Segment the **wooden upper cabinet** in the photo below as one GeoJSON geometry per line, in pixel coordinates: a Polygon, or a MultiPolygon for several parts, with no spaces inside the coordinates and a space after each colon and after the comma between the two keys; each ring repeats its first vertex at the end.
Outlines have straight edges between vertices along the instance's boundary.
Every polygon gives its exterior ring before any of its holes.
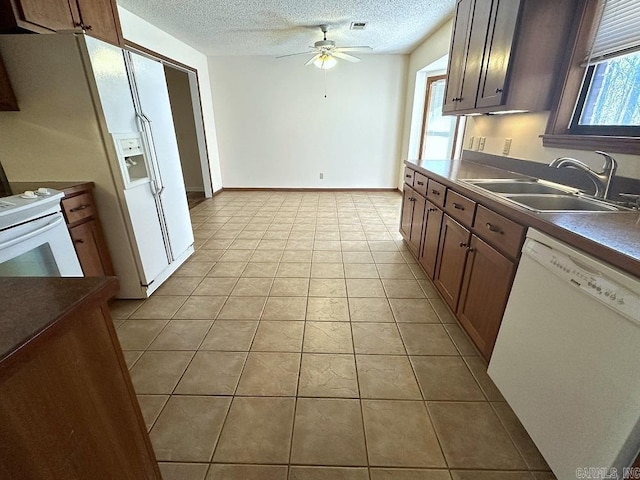
{"type": "Polygon", "coordinates": [[[75,29],[79,31],[83,30],[89,35],[107,42],[119,45],[124,44],[115,0],[0,0],[0,33],[30,31],[38,33],[48,33],[75,29]]]}
{"type": "Polygon", "coordinates": [[[456,4],[456,12],[452,35],[449,58],[448,76],[446,86],[443,108],[443,112],[450,112],[456,110],[458,99],[461,93],[462,82],[466,66],[467,52],[467,47],[469,43],[469,34],[472,14],[472,10],[475,0],[458,0],[456,4]]]}

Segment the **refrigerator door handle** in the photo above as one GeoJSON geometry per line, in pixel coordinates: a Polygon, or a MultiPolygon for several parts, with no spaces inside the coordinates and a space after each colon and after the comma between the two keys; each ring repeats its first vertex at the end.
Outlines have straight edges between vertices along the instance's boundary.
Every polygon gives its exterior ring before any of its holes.
{"type": "Polygon", "coordinates": [[[153,178],[151,182],[151,190],[153,195],[160,195],[164,191],[164,187],[157,163],[157,153],[153,139],[151,120],[143,113],[136,111],[136,117],[140,120],[141,128],[147,148],[152,166],[153,172],[153,178]]]}

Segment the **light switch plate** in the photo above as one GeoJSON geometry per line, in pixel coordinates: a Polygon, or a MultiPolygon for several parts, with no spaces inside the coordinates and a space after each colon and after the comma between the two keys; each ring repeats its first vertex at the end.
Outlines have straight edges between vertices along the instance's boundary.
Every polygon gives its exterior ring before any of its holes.
{"type": "Polygon", "coordinates": [[[503,149],[503,155],[507,155],[509,154],[512,142],[512,139],[510,138],[506,138],[505,141],[503,149]]]}
{"type": "Polygon", "coordinates": [[[478,151],[484,151],[486,139],[486,137],[480,137],[479,140],[478,147],[478,151]]]}
{"type": "Polygon", "coordinates": [[[470,136],[468,140],[467,149],[472,150],[473,150],[474,145],[474,141],[475,137],[474,136],[470,136]]]}

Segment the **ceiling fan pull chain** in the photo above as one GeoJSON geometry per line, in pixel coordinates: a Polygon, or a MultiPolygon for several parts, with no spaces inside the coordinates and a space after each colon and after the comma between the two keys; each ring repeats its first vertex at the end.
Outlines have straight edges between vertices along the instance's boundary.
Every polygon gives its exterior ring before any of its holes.
{"type": "Polygon", "coordinates": [[[327,70],[325,69],[323,69],[324,75],[324,97],[326,100],[327,96],[327,70]]]}

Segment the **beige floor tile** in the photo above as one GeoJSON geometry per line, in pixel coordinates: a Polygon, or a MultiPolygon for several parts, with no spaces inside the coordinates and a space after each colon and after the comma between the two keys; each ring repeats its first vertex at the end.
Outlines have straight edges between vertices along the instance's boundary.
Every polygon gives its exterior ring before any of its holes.
{"type": "Polygon", "coordinates": [[[506,401],[487,373],[487,365],[484,360],[477,356],[473,357],[465,356],[463,359],[471,371],[473,375],[483,391],[488,400],[493,401],[506,401]]]}
{"type": "Polygon", "coordinates": [[[429,356],[413,356],[411,359],[425,400],[481,401],[485,400],[483,393],[461,357],[429,356]]]}
{"type": "Polygon", "coordinates": [[[361,398],[422,400],[422,396],[410,363],[406,356],[373,355],[356,355],[357,367],[361,398]]]}
{"type": "Polygon", "coordinates": [[[322,251],[314,250],[312,253],[312,263],[341,263],[343,260],[341,251],[322,251]]]}
{"type": "Polygon", "coordinates": [[[207,277],[222,277],[235,278],[239,277],[247,266],[247,262],[229,262],[225,263],[218,263],[211,269],[207,275],[207,277]]]}
{"type": "Polygon", "coordinates": [[[217,296],[226,296],[230,294],[238,280],[237,278],[204,278],[192,295],[217,296]]]}
{"type": "Polygon", "coordinates": [[[309,288],[309,278],[276,278],[274,281],[270,291],[270,296],[307,296],[309,288]]]}
{"type": "Polygon", "coordinates": [[[198,351],[175,389],[175,394],[200,395],[233,395],[237,386],[247,354],[243,352],[198,351]]]}
{"type": "MultiPolygon", "coordinates": [[[[319,241],[329,241],[334,242],[340,240],[340,235],[339,231],[317,231],[315,237],[316,243],[319,241]]],[[[327,252],[328,250],[322,250],[327,252]]],[[[340,245],[339,243],[338,241],[338,245],[340,245]]],[[[315,244],[314,247],[315,249],[315,244]]]]}
{"type": "Polygon", "coordinates": [[[317,354],[305,354],[302,357],[298,390],[298,396],[317,397],[331,397],[358,398],[358,381],[356,377],[356,367],[353,355],[317,354]]]}
{"type": "Polygon", "coordinates": [[[217,262],[247,262],[251,257],[253,253],[253,250],[239,249],[230,249],[225,251],[225,252],[220,258],[217,262]]]}
{"type": "Polygon", "coordinates": [[[349,305],[351,321],[377,322],[381,323],[394,322],[394,318],[390,307],[389,302],[386,298],[349,298],[349,305]]]}
{"type": "Polygon", "coordinates": [[[421,288],[416,280],[391,279],[383,278],[382,282],[388,298],[404,299],[411,298],[424,298],[425,296],[421,288]]]}
{"type": "Polygon", "coordinates": [[[313,249],[319,251],[341,251],[341,244],[339,240],[326,240],[316,239],[313,246],[313,249]]]}
{"type": "Polygon", "coordinates": [[[171,394],[194,354],[192,351],[148,351],[143,354],[130,371],[131,377],[136,393],[141,394],[171,394]]]}
{"type": "Polygon", "coordinates": [[[363,263],[367,264],[374,263],[373,255],[368,251],[364,252],[354,252],[348,251],[350,252],[343,252],[342,255],[344,263],[358,263],[362,264],[363,263]]]}
{"type": "Polygon", "coordinates": [[[443,450],[450,468],[481,469],[525,469],[526,465],[513,444],[504,428],[490,406],[487,402],[426,402],[443,450]]]}
{"type": "Polygon", "coordinates": [[[300,359],[300,354],[294,353],[274,353],[252,352],[248,356],[237,390],[236,395],[253,396],[296,396],[300,359]]]}
{"type": "Polygon", "coordinates": [[[396,251],[390,251],[392,252],[384,251],[377,251],[372,253],[373,258],[376,264],[389,264],[396,263],[403,264],[407,262],[400,252],[396,251]]]}
{"type": "Polygon", "coordinates": [[[353,353],[353,345],[350,324],[346,322],[317,322],[307,321],[305,329],[303,348],[304,353],[353,353]]]}
{"type": "Polygon", "coordinates": [[[369,480],[368,472],[366,468],[358,467],[315,467],[293,466],[292,465],[289,476],[289,480],[369,480]]]}
{"type": "Polygon", "coordinates": [[[209,467],[209,464],[166,462],[159,462],[159,466],[163,480],[205,480],[205,476],[209,467]]]}
{"type": "Polygon", "coordinates": [[[368,241],[348,240],[341,240],[341,247],[343,252],[370,252],[368,241]]]}
{"type": "Polygon", "coordinates": [[[241,465],[219,464],[212,464],[206,480],[287,480],[287,466],[271,465],[241,465]]]}
{"type": "Polygon", "coordinates": [[[215,319],[221,309],[227,298],[226,296],[190,296],[174,316],[173,319],[215,319]]]}
{"type": "Polygon", "coordinates": [[[448,470],[424,469],[405,469],[393,468],[389,469],[385,468],[372,468],[370,471],[370,476],[371,480],[451,480],[448,470]]]}
{"type": "Polygon", "coordinates": [[[134,319],[165,319],[172,318],[173,316],[188,298],[185,296],[160,296],[154,297],[152,297],[147,299],[140,307],[131,314],[129,318],[134,319]]]}
{"type": "Polygon", "coordinates": [[[288,322],[276,321],[261,321],[259,326],[251,348],[252,351],[273,352],[301,352],[304,328],[304,322],[300,321],[292,321],[288,322]]]}
{"type": "MultiPolygon", "coordinates": [[[[277,231],[268,231],[263,235],[262,239],[263,241],[270,240],[282,240],[286,241],[289,237],[290,232],[287,230],[279,230],[277,231]]],[[[282,250],[280,250],[280,253],[282,253],[282,250]]],[[[260,248],[260,244],[259,247],[257,248],[260,248]]]]}
{"type": "Polygon", "coordinates": [[[170,320],[126,320],[116,331],[120,344],[123,350],[143,350],[147,348],[167,324],[170,320]]]}
{"type": "Polygon", "coordinates": [[[366,240],[366,236],[364,232],[360,231],[345,231],[340,234],[340,239],[345,241],[354,240],[362,241],[366,240]]]}
{"type": "Polygon", "coordinates": [[[249,398],[236,397],[233,401],[213,458],[215,462],[235,463],[274,464],[288,464],[294,412],[295,399],[289,398],[249,397],[249,398]]]}
{"type": "Polygon", "coordinates": [[[171,320],[149,347],[148,350],[196,350],[208,332],[213,322],[202,320],[171,320]]]}
{"type": "Polygon", "coordinates": [[[359,466],[367,464],[362,420],[359,401],[348,399],[322,399],[300,398],[297,402],[291,457],[291,462],[297,464],[359,466]]]}
{"type": "Polygon", "coordinates": [[[205,242],[200,248],[204,249],[223,250],[229,247],[234,239],[211,238],[205,242]]]}
{"type": "Polygon", "coordinates": [[[287,263],[310,263],[312,260],[312,250],[285,250],[280,261],[280,262],[287,263]]]}
{"type": "Polygon", "coordinates": [[[150,437],[158,460],[163,461],[204,462],[210,461],[231,400],[231,398],[203,396],[172,396],[165,407],[150,433],[150,437]]]}
{"type": "Polygon", "coordinates": [[[429,301],[443,324],[449,324],[451,323],[456,324],[457,322],[450,310],[443,300],[440,298],[432,298],[434,299],[429,299],[429,301]]]}
{"type": "Polygon", "coordinates": [[[379,400],[362,400],[362,407],[370,466],[426,467],[444,467],[446,464],[435,433],[423,402],[379,400]]]}
{"type": "Polygon", "coordinates": [[[258,250],[284,250],[287,240],[285,239],[261,239],[257,247],[258,250]]]}
{"type": "Polygon", "coordinates": [[[279,262],[282,257],[282,250],[256,250],[251,257],[250,263],[259,262],[279,262]]]}
{"type": "Polygon", "coordinates": [[[439,294],[436,288],[432,282],[431,281],[431,280],[426,279],[424,280],[418,280],[418,282],[423,290],[427,298],[440,298],[439,294]]]}
{"type": "MultiPolygon", "coordinates": [[[[197,262],[187,261],[172,275],[175,277],[195,277],[200,278],[205,276],[217,262],[212,261],[206,262],[197,262]]],[[[210,241],[206,242],[209,243],[210,241]]]]}
{"type": "Polygon", "coordinates": [[[285,250],[313,250],[313,243],[314,243],[312,239],[292,239],[292,237],[296,237],[293,230],[286,244],[285,250]]]}
{"type": "Polygon", "coordinates": [[[313,278],[340,279],[345,277],[342,263],[312,263],[311,276],[313,278]]]}
{"type": "Polygon", "coordinates": [[[373,263],[344,263],[345,276],[346,278],[361,279],[375,279],[379,278],[379,274],[375,264],[373,263]]]}
{"type": "Polygon", "coordinates": [[[457,349],[442,325],[435,324],[413,323],[398,323],[398,327],[409,355],[451,355],[455,356],[459,355],[457,349]]]}
{"type": "Polygon", "coordinates": [[[520,453],[531,470],[550,470],[550,468],[526,431],[518,419],[513,411],[506,402],[494,402],[492,405],[495,411],[520,453]]]}
{"type": "Polygon", "coordinates": [[[311,263],[301,262],[281,262],[277,270],[276,277],[303,278],[310,278],[311,263]]]}
{"type": "Polygon", "coordinates": [[[114,319],[125,319],[129,317],[135,310],[141,306],[145,302],[142,300],[112,300],[109,304],[111,314],[114,319]]]}
{"type": "Polygon", "coordinates": [[[124,356],[126,364],[128,369],[131,369],[144,352],[145,351],[123,351],[124,356]]]}
{"type": "Polygon", "coordinates": [[[365,297],[369,298],[378,297],[382,298],[386,296],[381,281],[378,279],[346,279],[347,287],[347,292],[349,297],[365,297]]]}
{"type": "Polygon", "coordinates": [[[363,322],[359,323],[352,323],[353,338],[356,354],[385,354],[389,355],[398,354],[406,354],[406,352],[396,325],[391,323],[368,323],[363,322]]]}
{"type": "Polygon", "coordinates": [[[242,249],[255,250],[258,245],[260,241],[259,239],[235,239],[229,248],[232,249],[242,249]]]}
{"type": "Polygon", "coordinates": [[[248,351],[251,345],[258,323],[257,321],[240,321],[234,320],[230,321],[220,320],[216,320],[200,346],[200,350],[235,351],[248,351]]]}
{"type": "Polygon", "coordinates": [[[469,470],[465,471],[451,471],[451,473],[453,480],[533,480],[532,473],[526,472],[484,471],[478,471],[469,470]]]}
{"type": "Polygon", "coordinates": [[[160,413],[169,398],[169,395],[137,395],[137,399],[148,431],[150,430],[160,413]]]}
{"type": "Polygon", "coordinates": [[[268,297],[262,316],[262,320],[305,320],[307,298],[305,297],[268,297]]]}
{"type": "Polygon", "coordinates": [[[385,241],[378,241],[374,240],[368,242],[370,250],[373,252],[395,252],[399,250],[394,241],[389,240],[385,241]]]}
{"type": "Polygon", "coordinates": [[[439,318],[428,300],[424,299],[390,299],[389,302],[395,318],[397,322],[430,323],[440,324],[439,318]]]}
{"type": "Polygon", "coordinates": [[[196,263],[200,263],[215,262],[219,260],[223,254],[224,254],[225,250],[202,249],[195,252],[189,260],[189,262],[196,263]]]}
{"type": "Polygon", "coordinates": [[[267,297],[229,297],[227,301],[218,316],[219,319],[257,320],[261,316],[267,297]]]}
{"type": "Polygon", "coordinates": [[[314,321],[349,321],[349,309],[346,298],[333,298],[309,297],[307,307],[306,319],[314,321]]]}
{"type": "MultiPolygon", "coordinates": [[[[347,296],[346,288],[344,279],[313,278],[311,277],[309,289],[309,297],[326,297],[328,298],[343,297],[347,296]]],[[[321,265],[328,265],[326,264],[318,264],[321,265]]]]}
{"type": "Polygon", "coordinates": [[[248,264],[242,274],[242,277],[266,278],[270,278],[275,277],[276,271],[279,264],[274,262],[253,262],[248,264]]]}
{"type": "Polygon", "coordinates": [[[171,295],[178,296],[191,295],[195,289],[202,280],[202,277],[173,276],[165,281],[152,295],[157,296],[171,295]]]}
{"type": "Polygon", "coordinates": [[[390,234],[384,230],[368,231],[365,228],[366,239],[369,241],[383,241],[392,240],[392,238],[390,234]]]}
{"type": "Polygon", "coordinates": [[[477,356],[478,352],[471,342],[468,337],[462,329],[458,324],[450,323],[452,324],[444,324],[444,327],[459,351],[461,355],[470,356],[477,356]]]}
{"type": "Polygon", "coordinates": [[[268,296],[273,280],[272,278],[247,278],[242,277],[238,281],[232,291],[230,296],[268,296]]]}

